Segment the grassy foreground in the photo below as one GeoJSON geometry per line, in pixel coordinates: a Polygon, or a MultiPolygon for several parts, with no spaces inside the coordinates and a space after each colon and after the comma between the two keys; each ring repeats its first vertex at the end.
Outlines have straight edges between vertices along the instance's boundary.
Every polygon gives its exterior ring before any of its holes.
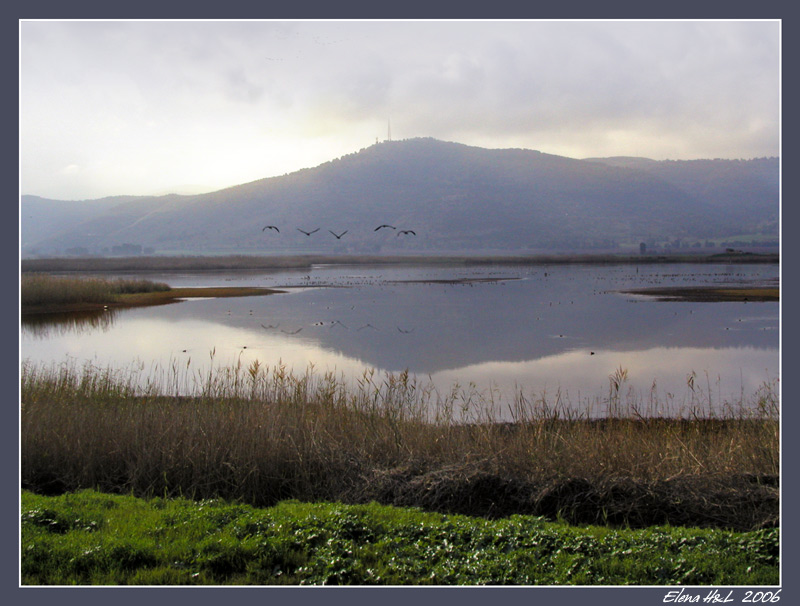
{"type": "Polygon", "coordinates": [[[395,585],[775,585],[779,583],[779,535],[777,529],[740,533],[717,530],[657,527],[640,530],[569,526],[526,515],[494,520],[436,514],[375,504],[351,505],[287,501],[265,510],[217,500],[194,502],[183,499],[143,499],[85,491],[53,497],[22,493],[21,583],[32,585],[110,584],[117,585],[300,585],[304,584],[395,585]]]}

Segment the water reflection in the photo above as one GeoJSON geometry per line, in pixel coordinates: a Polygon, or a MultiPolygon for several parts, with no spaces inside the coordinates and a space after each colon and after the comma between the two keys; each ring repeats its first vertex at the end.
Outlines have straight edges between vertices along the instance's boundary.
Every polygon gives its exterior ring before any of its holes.
{"type": "Polygon", "coordinates": [[[407,370],[446,393],[453,385],[474,386],[477,392],[507,400],[519,393],[530,398],[556,393],[583,408],[589,400],[601,403],[608,393],[608,376],[621,366],[629,371],[625,388],[654,406],[690,402],[695,395],[687,388],[687,378],[693,371],[715,402],[754,392],[762,383],[778,377],[778,304],[656,302],[620,294],[620,290],[650,285],[766,283],[777,278],[777,266],[734,267],[677,265],[660,267],[614,267],[558,266],[544,268],[497,266],[458,268],[404,267],[318,267],[309,272],[159,275],[148,278],[176,285],[257,285],[290,288],[287,294],[231,299],[190,300],[176,305],[132,309],[59,324],[22,324],[22,357],[53,364],[68,358],[124,368],[136,360],[168,376],[183,368],[180,383],[188,389],[194,375],[203,375],[210,367],[249,363],[280,364],[302,375],[312,363],[317,370],[356,379],[368,367],[381,373],[407,370]]]}
{"type": "Polygon", "coordinates": [[[73,334],[90,333],[96,331],[106,332],[112,327],[117,316],[117,310],[105,310],[103,311],[89,311],[66,313],[56,313],[25,315],[21,319],[21,333],[23,338],[42,339],[49,339],[55,336],[62,336],[73,334]]]}
{"type": "Polygon", "coordinates": [[[521,396],[529,401],[541,400],[552,404],[557,400],[576,410],[592,415],[603,415],[607,413],[612,390],[610,378],[620,368],[624,369],[627,377],[618,390],[625,402],[644,408],[643,413],[654,415],[679,414],[684,410],[701,407],[709,411],[720,411],[725,407],[739,402],[743,394],[752,395],[763,385],[777,378],[776,351],[749,347],[716,349],[684,347],[678,348],[656,347],[648,350],[591,352],[587,350],[576,350],[525,362],[488,362],[433,374],[432,379],[436,385],[467,385],[471,382],[484,387],[479,392],[504,402],[515,396],[521,396]]]}

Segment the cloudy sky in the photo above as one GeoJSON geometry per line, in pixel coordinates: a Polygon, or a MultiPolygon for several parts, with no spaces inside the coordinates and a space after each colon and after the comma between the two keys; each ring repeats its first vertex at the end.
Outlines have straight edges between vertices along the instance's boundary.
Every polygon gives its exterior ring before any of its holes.
{"type": "Polygon", "coordinates": [[[658,159],[747,158],[779,155],[780,25],[777,21],[407,21],[193,21],[24,21],[20,28],[20,172],[22,193],[60,199],[86,199],[125,194],[201,193],[313,166],[358,150],[390,137],[394,140],[426,136],[489,148],[522,147],[575,158],[621,155],[658,159]]]}

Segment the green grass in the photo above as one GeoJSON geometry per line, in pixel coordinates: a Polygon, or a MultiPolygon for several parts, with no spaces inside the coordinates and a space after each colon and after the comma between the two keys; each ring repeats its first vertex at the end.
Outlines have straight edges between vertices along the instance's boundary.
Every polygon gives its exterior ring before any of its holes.
{"type": "Polygon", "coordinates": [[[401,585],[776,585],[779,581],[777,528],[747,533],[662,526],[639,530],[569,526],[526,515],[497,520],[444,515],[375,504],[353,505],[288,501],[263,509],[216,500],[194,502],[184,499],[143,499],[85,491],[51,497],[22,492],[21,583],[37,585],[107,584],[118,585],[301,585],[306,584],[401,585]]]}

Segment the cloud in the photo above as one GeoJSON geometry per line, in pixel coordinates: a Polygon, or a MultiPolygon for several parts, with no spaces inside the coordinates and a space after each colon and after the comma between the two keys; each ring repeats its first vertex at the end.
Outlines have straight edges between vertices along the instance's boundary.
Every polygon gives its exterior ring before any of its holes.
{"type": "Polygon", "coordinates": [[[23,22],[21,44],[21,158],[25,191],[58,197],[57,181],[41,172],[73,163],[88,167],[97,156],[121,166],[142,166],[135,179],[103,180],[102,175],[83,171],[95,189],[124,194],[149,182],[160,191],[171,182],[196,182],[192,175],[208,179],[209,189],[295,170],[349,153],[385,136],[387,118],[391,118],[394,138],[428,136],[488,147],[526,147],[569,156],[640,155],[656,158],[751,157],[777,154],[779,137],[779,24],[775,22],[535,22],[345,21],[317,22],[23,22]],[[162,149],[171,153],[148,180],[141,177],[162,149]]]}

